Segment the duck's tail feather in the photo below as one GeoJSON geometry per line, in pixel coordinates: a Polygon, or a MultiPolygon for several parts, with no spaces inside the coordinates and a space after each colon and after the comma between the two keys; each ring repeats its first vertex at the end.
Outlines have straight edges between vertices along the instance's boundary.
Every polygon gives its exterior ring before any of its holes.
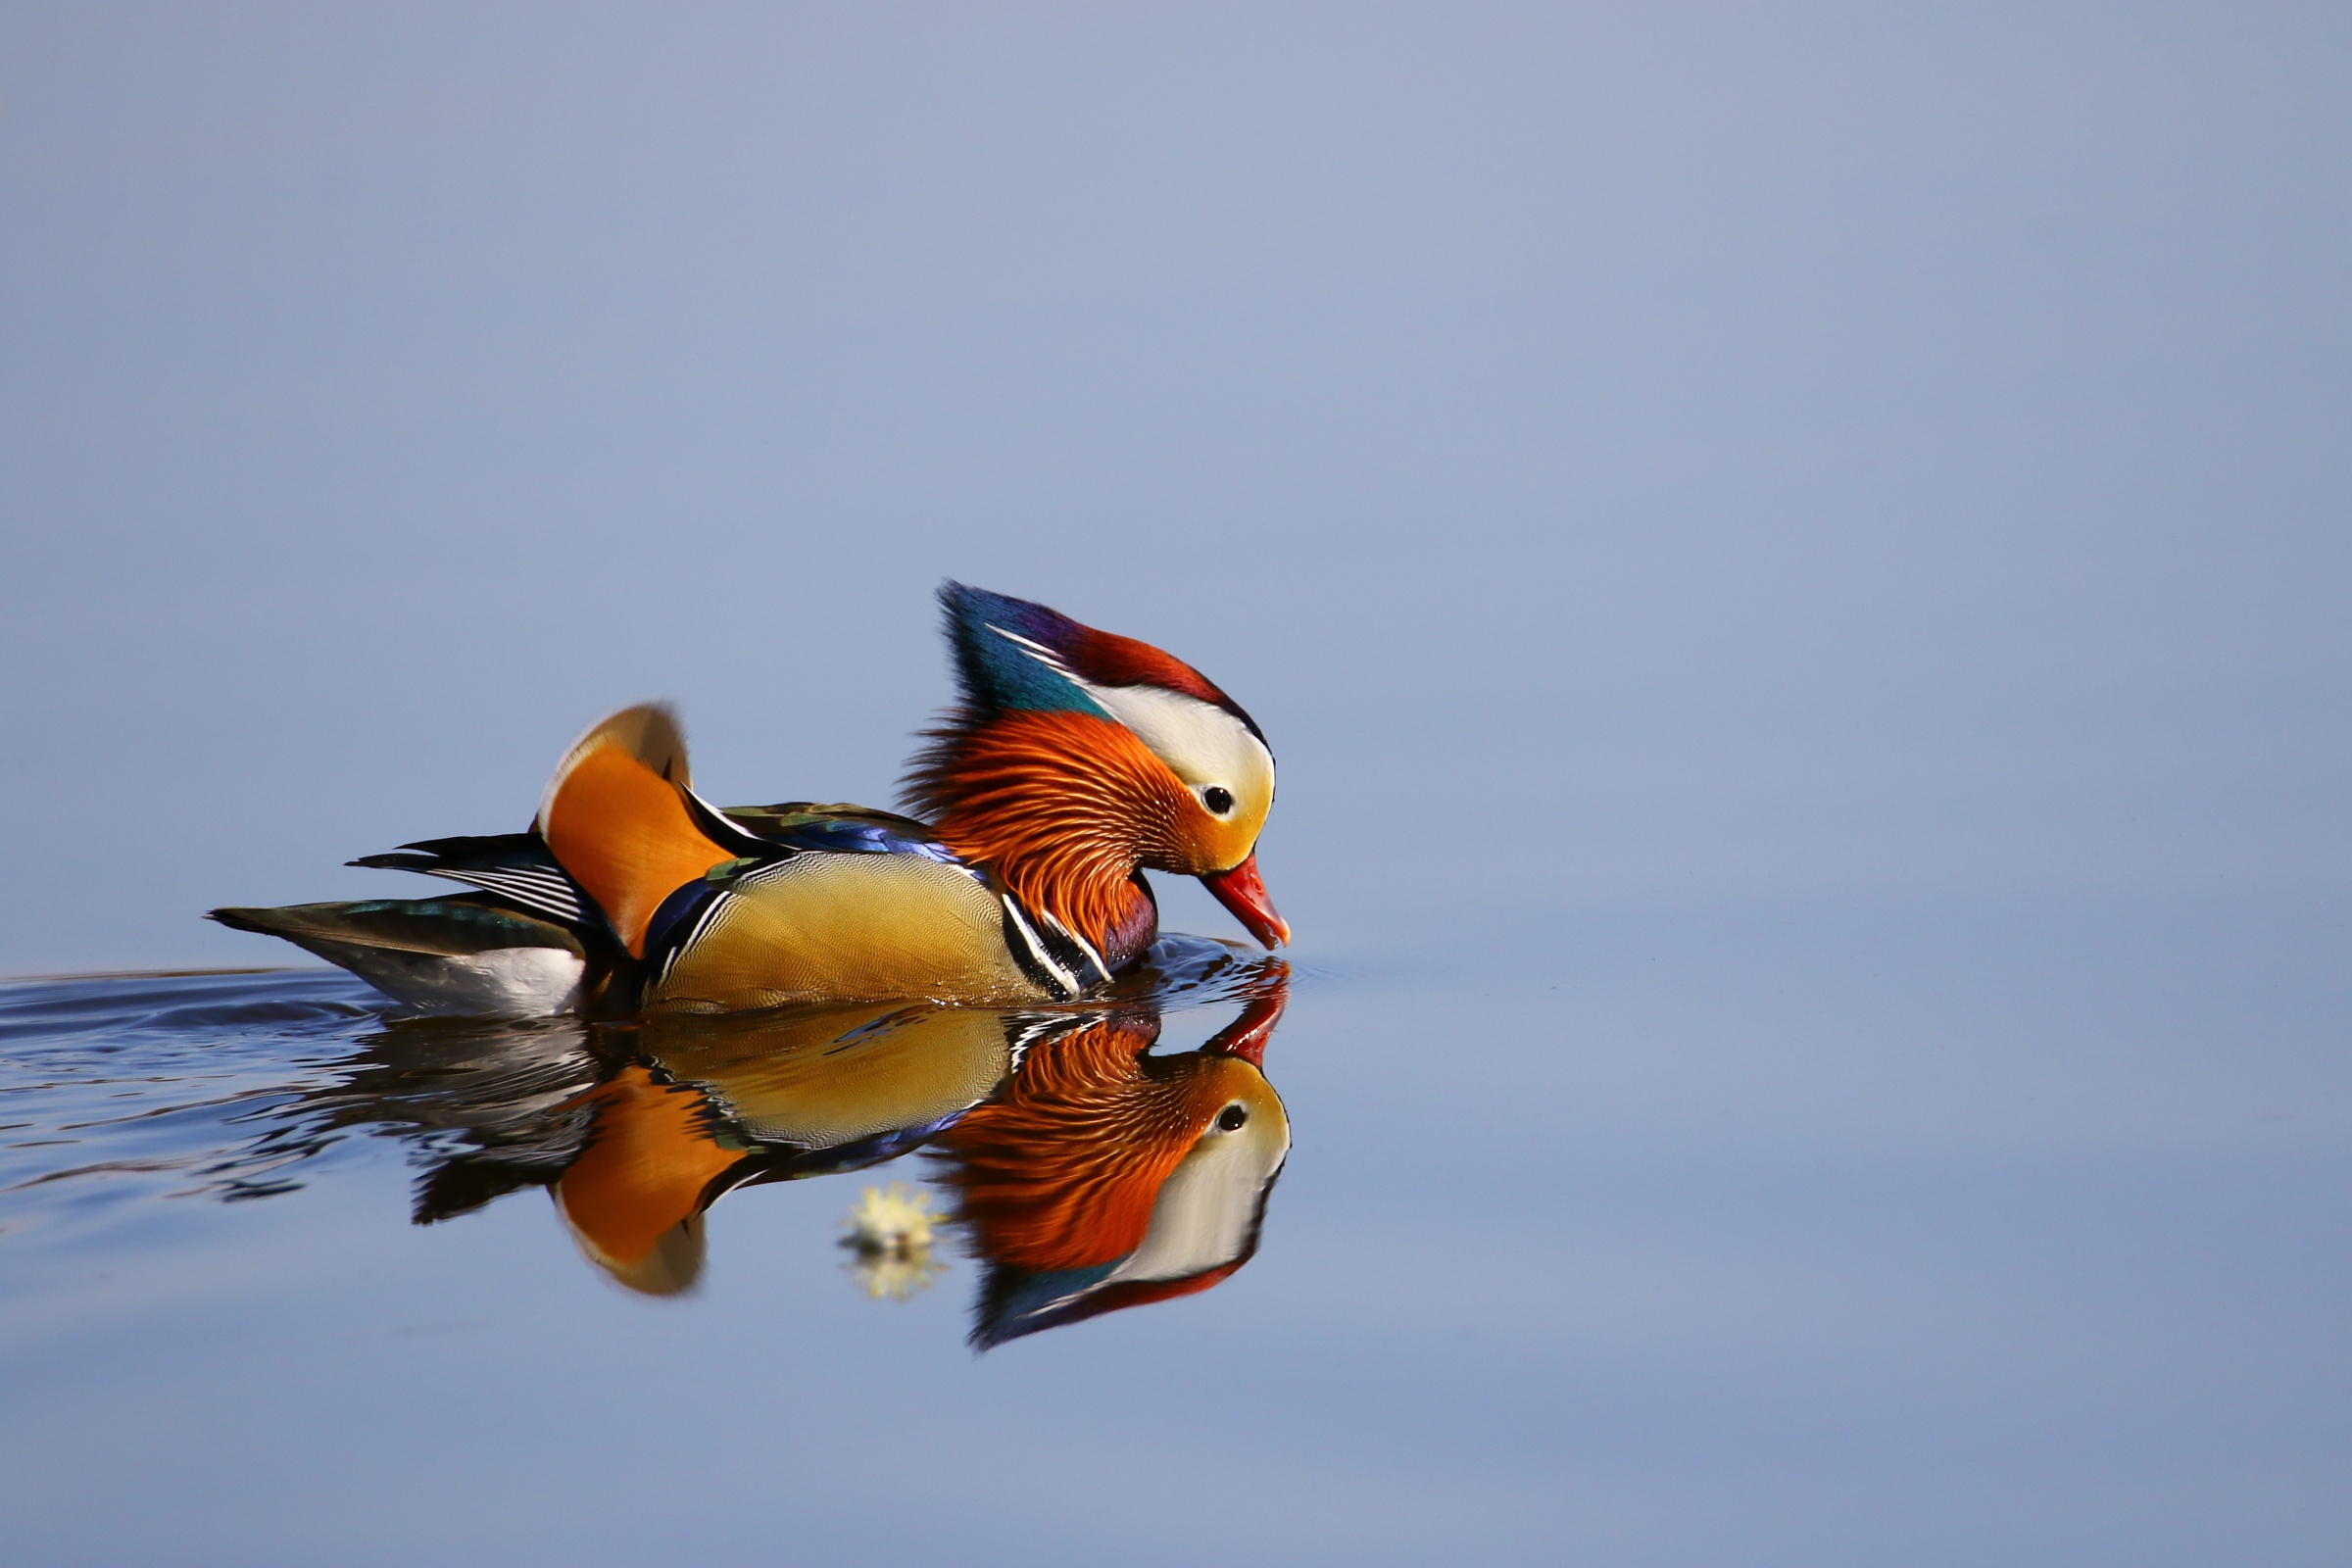
{"type": "Polygon", "coordinates": [[[394,900],[214,909],[208,917],[231,928],[274,935],[359,975],[400,1002],[431,1011],[475,1015],[532,1015],[564,1010],[578,1004],[587,965],[585,950],[571,930],[478,895],[443,900],[394,900]]]}
{"type": "Polygon", "coordinates": [[[568,750],[550,782],[530,833],[427,839],[349,863],[445,877],[485,891],[469,897],[217,909],[211,917],[235,928],[277,935],[361,975],[401,1001],[442,1011],[545,1012],[576,1006],[592,978],[597,991],[646,954],[648,930],[668,899],[698,885],[710,868],[749,856],[769,859],[795,851],[758,838],[691,793],[685,744],[673,714],[656,704],[623,710],[593,727],[568,750]]]}

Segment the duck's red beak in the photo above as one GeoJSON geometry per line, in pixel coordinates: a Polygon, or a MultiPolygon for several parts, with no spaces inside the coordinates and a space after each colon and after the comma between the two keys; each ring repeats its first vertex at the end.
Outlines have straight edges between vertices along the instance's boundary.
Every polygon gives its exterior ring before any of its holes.
{"type": "Polygon", "coordinates": [[[1228,871],[1203,875],[1199,878],[1226,908],[1235,915],[1260,944],[1270,949],[1290,941],[1290,927],[1275,910],[1261,881],[1253,853],[1228,871]]]}

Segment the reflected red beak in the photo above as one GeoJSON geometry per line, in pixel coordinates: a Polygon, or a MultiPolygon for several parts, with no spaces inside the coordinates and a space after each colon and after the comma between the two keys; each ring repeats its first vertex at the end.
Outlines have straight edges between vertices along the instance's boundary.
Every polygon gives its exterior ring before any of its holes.
{"type": "Polygon", "coordinates": [[[1206,1043],[1203,1050],[1208,1053],[1237,1056],[1263,1070],[1263,1057],[1266,1045],[1284,1010],[1287,983],[1277,978],[1271,988],[1251,996],[1243,1014],[1206,1043]]]}
{"type": "Polygon", "coordinates": [[[1275,910],[1261,881],[1253,853],[1231,870],[1201,876],[1200,880],[1260,944],[1270,949],[1290,941],[1290,927],[1275,910]]]}

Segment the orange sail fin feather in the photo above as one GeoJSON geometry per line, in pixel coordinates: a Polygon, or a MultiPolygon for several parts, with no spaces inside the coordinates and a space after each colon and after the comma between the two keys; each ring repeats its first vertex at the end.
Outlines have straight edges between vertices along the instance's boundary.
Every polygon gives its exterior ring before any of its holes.
{"type": "Polygon", "coordinates": [[[643,957],[647,927],[668,895],[734,856],[704,832],[686,802],[684,748],[671,717],[655,707],[629,709],[599,725],[572,748],[551,782],[536,825],[557,860],[601,907],[631,956],[643,957]]]}

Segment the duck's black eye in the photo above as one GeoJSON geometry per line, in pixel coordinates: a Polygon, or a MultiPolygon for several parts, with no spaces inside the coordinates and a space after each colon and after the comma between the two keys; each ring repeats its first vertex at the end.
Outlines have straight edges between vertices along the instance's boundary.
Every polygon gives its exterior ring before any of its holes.
{"type": "Polygon", "coordinates": [[[1234,798],[1230,792],[1221,786],[1211,786],[1203,792],[1202,799],[1207,808],[1214,814],[1223,815],[1233,809],[1234,798]]]}
{"type": "Polygon", "coordinates": [[[1242,1105],[1237,1103],[1224,1106],[1217,1118],[1217,1125],[1222,1131],[1231,1132],[1239,1129],[1248,1121],[1248,1110],[1242,1105]]]}

